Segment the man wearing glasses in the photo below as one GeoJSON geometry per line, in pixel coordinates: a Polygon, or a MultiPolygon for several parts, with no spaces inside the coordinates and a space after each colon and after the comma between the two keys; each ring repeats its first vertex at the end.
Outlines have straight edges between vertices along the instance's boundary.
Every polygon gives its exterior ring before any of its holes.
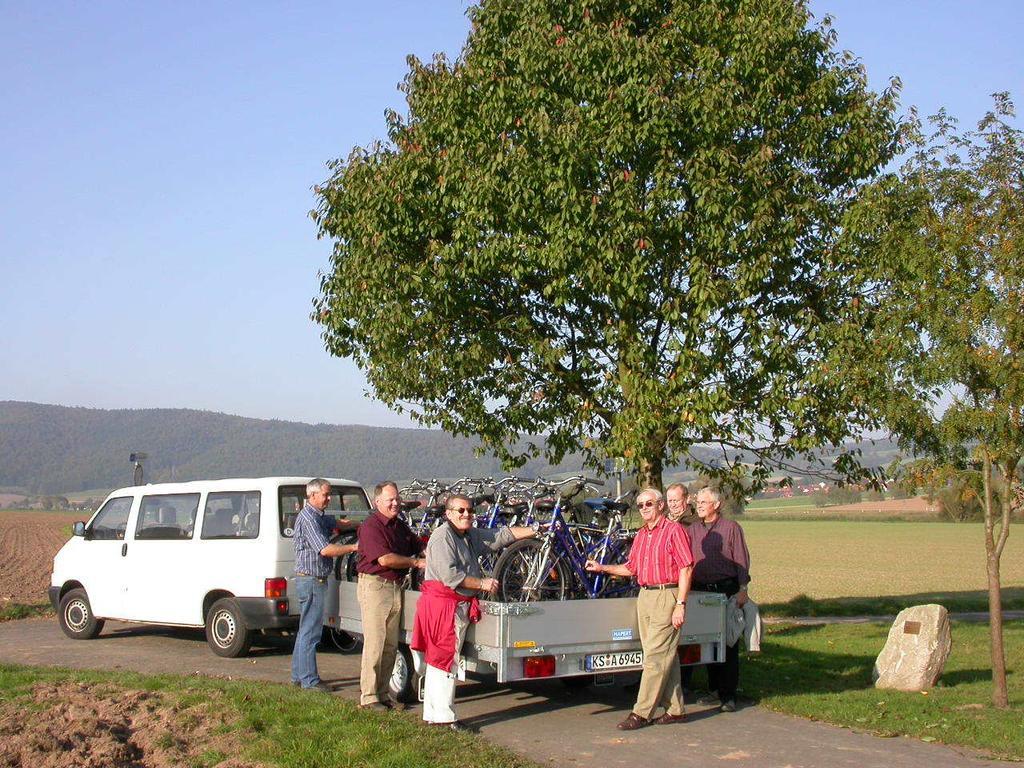
{"type": "Polygon", "coordinates": [[[501,549],[518,539],[532,537],[536,532],[530,527],[478,528],[474,526],[474,512],[470,498],[454,494],[446,502],[446,521],[431,534],[426,550],[426,569],[418,603],[411,647],[414,651],[417,671],[421,670],[425,660],[423,718],[426,723],[459,731],[467,729],[457,721],[454,710],[454,699],[460,652],[468,625],[480,619],[479,595],[494,593],[499,587],[498,579],[484,576],[480,563],[481,556],[501,549]]]}
{"type": "Polygon", "coordinates": [[[617,727],[622,730],[633,730],[653,724],[674,724],[685,720],[684,707],[677,647],[680,629],[685,621],[686,600],[690,585],[693,560],[688,535],[680,524],[666,518],[663,496],[656,488],[646,488],[637,495],[637,506],[644,524],[637,532],[626,563],[611,565],[588,560],[586,570],[620,576],[635,576],[641,589],[637,601],[637,613],[641,644],[644,654],[643,669],[636,702],[631,713],[617,727]],[[653,720],[655,711],[663,707],[666,711],[659,717],[653,720]]]}
{"type": "MultiPolygon", "coordinates": [[[[730,598],[734,596],[738,609],[747,602],[747,590],[750,579],[749,571],[750,555],[739,523],[721,516],[722,499],[720,491],[711,487],[705,487],[698,492],[696,506],[700,520],[688,529],[695,559],[693,580],[695,590],[721,593],[730,598]]],[[[724,662],[707,665],[707,670],[710,693],[699,701],[703,704],[719,704],[722,712],[735,712],[739,672],[739,639],[736,643],[726,647],[726,656],[724,662]]]]}
{"type": "Polygon", "coordinates": [[[329,692],[331,688],[319,678],[316,657],[316,646],[322,636],[324,607],[328,577],[333,564],[332,558],[354,552],[355,545],[330,544],[329,540],[336,525],[335,517],[324,514],[332,494],[328,480],[317,478],[306,484],[306,503],[297,516],[294,525],[295,570],[293,582],[299,601],[299,624],[293,649],[291,679],[293,685],[329,692]]]}
{"type": "Polygon", "coordinates": [[[398,517],[400,501],[397,485],[392,481],[385,481],[374,487],[374,510],[360,526],[358,534],[357,593],[363,630],[360,683],[360,706],[369,709],[386,710],[398,706],[389,696],[389,682],[395,662],[399,643],[401,606],[405,578],[412,568],[423,568],[426,562],[421,556],[422,544],[406,523],[398,517]]]}

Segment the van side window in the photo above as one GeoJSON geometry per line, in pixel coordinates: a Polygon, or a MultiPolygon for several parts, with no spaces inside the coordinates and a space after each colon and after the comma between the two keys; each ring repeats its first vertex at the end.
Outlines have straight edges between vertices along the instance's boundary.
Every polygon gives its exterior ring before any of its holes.
{"type": "Polygon", "coordinates": [[[132,497],[119,497],[108,500],[94,518],[89,529],[89,536],[93,539],[124,539],[130,510],[132,502],[132,497]]]}
{"type": "Polygon", "coordinates": [[[353,515],[352,513],[369,513],[370,507],[367,497],[362,488],[342,486],[331,490],[340,497],[342,506],[347,516],[359,518],[366,516],[357,514],[353,515]]]}
{"type": "MultiPolygon", "coordinates": [[[[359,520],[365,518],[370,508],[366,495],[362,488],[357,486],[332,486],[331,496],[325,513],[338,517],[345,516],[359,520]]],[[[278,488],[281,536],[290,538],[293,534],[295,520],[305,503],[305,485],[285,485],[278,488]]]]}
{"type": "Polygon", "coordinates": [[[144,496],[141,503],[135,535],[135,539],[166,540],[191,539],[198,508],[200,494],[194,494],[173,494],[144,496]]]}
{"type": "Polygon", "coordinates": [[[211,492],[207,496],[204,510],[201,539],[254,539],[258,537],[260,520],[261,495],[259,491],[236,491],[234,492],[211,492]]]}

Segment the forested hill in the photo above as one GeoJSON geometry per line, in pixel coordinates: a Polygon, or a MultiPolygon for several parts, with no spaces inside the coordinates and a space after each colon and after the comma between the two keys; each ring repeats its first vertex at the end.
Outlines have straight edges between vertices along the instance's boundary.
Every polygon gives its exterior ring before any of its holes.
{"type": "MultiPolygon", "coordinates": [[[[247,418],[219,413],[182,409],[105,410],[6,401],[0,401],[0,487],[17,487],[34,494],[110,488],[131,484],[132,474],[129,453],[143,450],[149,457],[145,464],[147,482],[242,476],[322,474],[350,478],[369,485],[384,478],[451,477],[463,475],[500,475],[500,464],[492,456],[475,457],[476,441],[452,437],[440,431],[301,423],[247,418]]],[[[553,468],[537,461],[518,470],[521,475],[543,474],[553,468]]],[[[554,469],[575,470],[581,465],[579,456],[554,469]]]]}
{"type": "MultiPolygon", "coordinates": [[[[456,438],[435,430],[332,425],[253,419],[213,412],[182,409],[103,410],[0,400],[0,489],[15,489],[32,494],[51,494],[120,487],[132,483],[131,451],[145,451],[149,457],[145,463],[146,482],[244,476],[319,474],[351,478],[368,486],[387,477],[403,480],[414,478],[503,475],[499,462],[491,456],[475,457],[476,440],[456,438]]],[[[516,471],[525,477],[580,470],[583,461],[579,455],[569,457],[557,468],[535,460],[516,471]]],[[[865,464],[883,466],[898,456],[895,446],[885,440],[875,444],[861,444],[865,464]]],[[[666,469],[666,479],[692,479],[695,475],[680,467],[666,469]]],[[[694,452],[711,461],[713,452],[695,447],[694,452]]]]}

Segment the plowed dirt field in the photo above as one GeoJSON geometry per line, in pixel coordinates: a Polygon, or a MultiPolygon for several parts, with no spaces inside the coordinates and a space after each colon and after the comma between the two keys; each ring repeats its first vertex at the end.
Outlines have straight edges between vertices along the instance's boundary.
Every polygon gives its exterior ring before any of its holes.
{"type": "Polygon", "coordinates": [[[5,512],[0,512],[0,607],[14,603],[31,605],[46,603],[53,557],[70,536],[70,526],[77,520],[86,519],[87,514],[79,512],[66,513],[19,511],[5,512]]]}

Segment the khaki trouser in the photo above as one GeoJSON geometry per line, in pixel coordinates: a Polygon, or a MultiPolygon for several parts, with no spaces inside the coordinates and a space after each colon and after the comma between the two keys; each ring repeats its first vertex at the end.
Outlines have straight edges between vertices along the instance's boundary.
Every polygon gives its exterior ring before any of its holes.
{"type": "Polygon", "coordinates": [[[637,609],[641,644],[644,652],[644,664],[636,703],[632,711],[641,718],[650,719],[659,707],[664,707],[668,714],[679,715],[684,713],[679,660],[677,654],[679,630],[672,626],[671,618],[675,605],[677,588],[659,590],[641,589],[637,602],[637,609]]]}
{"type": "Polygon", "coordinates": [[[360,689],[360,704],[365,705],[387,701],[389,697],[389,682],[396,658],[399,641],[402,589],[402,584],[366,574],[358,574],[357,595],[360,608],[363,633],[363,646],[361,660],[360,689]]]}

